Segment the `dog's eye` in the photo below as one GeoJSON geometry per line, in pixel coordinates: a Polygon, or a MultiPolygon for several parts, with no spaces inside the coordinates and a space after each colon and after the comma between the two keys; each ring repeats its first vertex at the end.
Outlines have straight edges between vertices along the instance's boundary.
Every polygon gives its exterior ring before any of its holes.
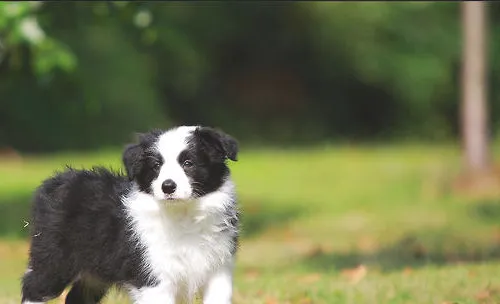
{"type": "Polygon", "coordinates": [[[185,160],[183,163],[183,167],[184,167],[188,168],[193,166],[193,162],[189,160],[185,160]]]}
{"type": "Polygon", "coordinates": [[[153,169],[156,170],[160,169],[160,163],[157,162],[153,164],[153,169]]]}

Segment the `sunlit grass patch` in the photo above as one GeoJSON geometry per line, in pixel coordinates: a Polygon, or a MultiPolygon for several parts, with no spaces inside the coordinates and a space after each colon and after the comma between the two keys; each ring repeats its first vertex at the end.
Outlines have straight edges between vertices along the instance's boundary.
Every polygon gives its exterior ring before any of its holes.
{"type": "MultiPolygon", "coordinates": [[[[337,147],[321,147],[297,150],[243,150],[237,163],[231,163],[243,214],[243,237],[238,255],[235,282],[235,303],[461,303],[500,303],[500,201],[494,198],[474,199],[455,196],[449,184],[460,169],[460,155],[454,146],[440,146],[396,145],[391,146],[337,147]]],[[[23,220],[28,217],[30,194],[42,179],[67,164],[77,168],[103,165],[117,169],[121,167],[119,150],[88,154],[66,154],[43,157],[29,157],[14,162],[0,161],[0,234],[5,240],[0,247],[0,303],[19,302],[19,279],[25,268],[27,247],[25,242],[16,240],[27,235],[23,220]]],[[[114,291],[104,303],[125,303],[126,296],[114,291]]]]}

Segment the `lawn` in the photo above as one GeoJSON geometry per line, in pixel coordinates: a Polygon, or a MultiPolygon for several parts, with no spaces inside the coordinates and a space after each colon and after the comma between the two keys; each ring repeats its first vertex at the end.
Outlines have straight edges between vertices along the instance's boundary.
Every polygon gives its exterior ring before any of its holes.
{"type": "MultiPolygon", "coordinates": [[[[235,279],[235,303],[303,303],[427,303],[500,303],[500,202],[494,197],[477,199],[455,196],[451,190],[449,181],[460,171],[460,154],[455,146],[386,145],[382,146],[329,146],[295,150],[263,149],[243,150],[238,162],[230,164],[238,189],[243,216],[243,239],[239,253],[235,279]]],[[[47,175],[66,164],[85,168],[98,163],[120,169],[120,151],[102,151],[88,154],[64,154],[41,157],[8,158],[0,162],[0,303],[19,303],[19,278],[24,270],[27,255],[26,228],[24,228],[31,191],[47,175]]],[[[124,295],[113,292],[104,303],[127,303],[124,295]]]]}

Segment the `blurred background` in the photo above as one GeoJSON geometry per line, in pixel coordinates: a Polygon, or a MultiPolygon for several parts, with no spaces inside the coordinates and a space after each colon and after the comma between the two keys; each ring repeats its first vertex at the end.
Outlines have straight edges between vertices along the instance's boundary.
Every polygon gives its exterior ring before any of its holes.
{"type": "MultiPolygon", "coordinates": [[[[215,125],[229,130],[244,143],[291,144],[295,145],[337,141],[420,139],[433,140],[456,139],[458,134],[458,103],[460,95],[461,29],[459,5],[452,3],[287,3],[155,3],[151,2],[55,3],[2,3],[2,52],[0,92],[2,100],[0,144],[25,152],[42,152],[66,149],[88,149],[120,145],[135,132],[153,127],[197,123],[215,125]]],[[[489,67],[490,83],[497,83],[500,73],[497,56],[492,56],[489,67]]],[[[496,86],[491,85],[491,113],[499,112],[500,96],[496,86]]],[[[494,55],[500,51],[499,39],[489,39],[490,52],[494,55]]],[[[496,21],[500,6],[492,2],[490,9],[491,19],[496,21]]],[[[496,135],[499,125],[499,115],[492,115],[492,134],[496,135]]],[[[491,38],[499,34],[496,24],[491,23],[491,38]]]]}
{"type": "MultiPolygon", "coordinates": [[[[121,169],[121,148],[139,132],[178,125],[202,124],[220,128],[239,139],[242,151],[238,162],[231,164],[241,200],[244,233],[236,274],[235,303],[454,303],[498,303],[500,291],[500,228],[500,178],[494,161],[499,156],[500,114],[500,4],[479,2],[393,2],[389,3],[295,2],[36,2],[0,2],[0,266],[0,303],[18,303],[19,279],[26,264],[30,196],[39,182],[66,164],[79,168],[100,165],[121,169]]],[[[126,301],[117,293],[108,298],[109,303],[126,301]]]]}

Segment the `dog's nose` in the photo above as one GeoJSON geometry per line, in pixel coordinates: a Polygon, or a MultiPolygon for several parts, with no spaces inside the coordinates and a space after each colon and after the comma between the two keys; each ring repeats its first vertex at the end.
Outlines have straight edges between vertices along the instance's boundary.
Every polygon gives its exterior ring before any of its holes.
{"type": "Polygon", "coordinates": [[[162,191],[166,194],[171,194],[175,192],[176,188],[176,183],[171,179],[166,179],[162,184],[162,191]]]}

